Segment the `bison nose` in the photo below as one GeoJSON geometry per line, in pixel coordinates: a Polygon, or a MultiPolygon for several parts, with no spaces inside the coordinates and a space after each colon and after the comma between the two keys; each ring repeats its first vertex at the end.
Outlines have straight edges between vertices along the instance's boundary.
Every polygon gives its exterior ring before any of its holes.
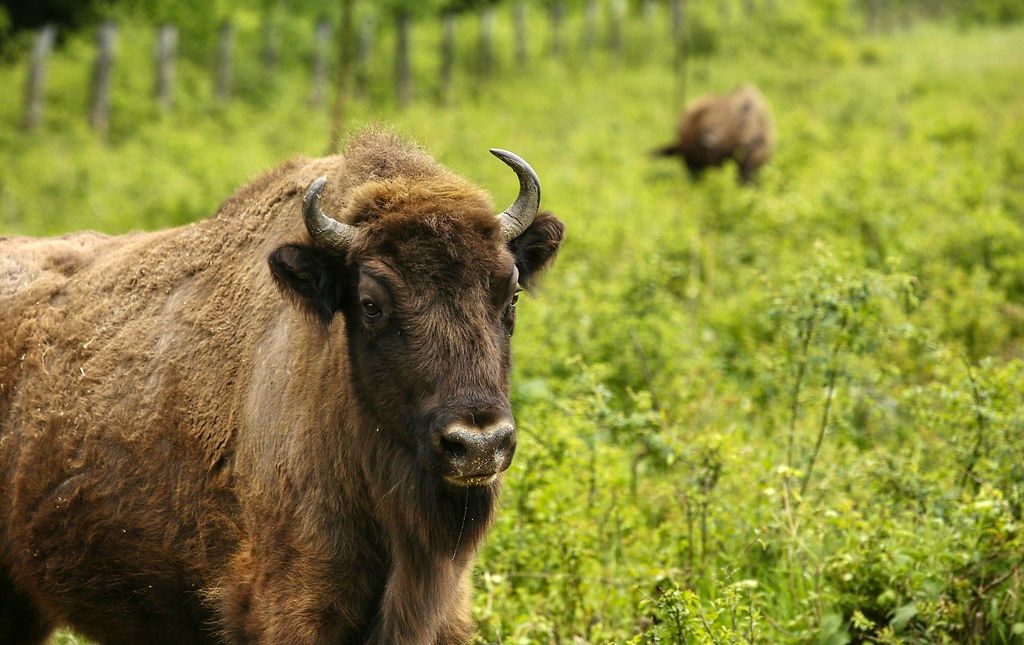
{"type": "Polygon", "coordinates": [[[442,459],[446,461],[451,472],[446,478],[455,483],[468,485],[489,483],[497,474],[505,470],[511,462],[515,449],[514,425],[508,420],[500,420],[482,427],[476,427],[461,423],[453,423],[444,428],[440,434],[438,449],[442,459]]]}

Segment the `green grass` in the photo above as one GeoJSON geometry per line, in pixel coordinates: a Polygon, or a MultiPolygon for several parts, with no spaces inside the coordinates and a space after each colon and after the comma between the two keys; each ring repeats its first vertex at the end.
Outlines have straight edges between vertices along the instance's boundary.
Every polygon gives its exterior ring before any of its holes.
{"type": "MultiPolygon", "coordinates": [[[[501,513],[476,566],[475,612],[484,642],[786,642],[1020,642],[1024,628],[1021,515],[1024,498],[1024,361],[1024,48],[1024,27],[959,30],[933,24],[874,39],[807,29],[773,52],[748,32],[715,36],[713,55],[691,62],[690,96],[751,81],[760,86],[775,110],[780,147],[755,188],[736,188],[731,167],[691,183],[675,163],[650,159],[647,150],[667,141],[678,113],[665,43],[642,50],[634,22],[628,66],[601,54],[586,64],[544,59],[523,76],[505,59],[500,77],[473,91],[462,69],[456,103],[443,111],[426,99],[399,113],[385,101],[387,58],[378,62],[376,102],[355,104],[352,125],[385,121],[491,192],[499,206],[514,197],[515,184],[486,148],[508,147],[532,162],[544,183],[544,205],[568,223],[567,242],[538,299],[523,300],[515,342],[514,403],[521,432],[519,453],[507,477],[501,513]]],[[[185,63],[181,74],[192,87],[176,113],[162,117],[123,93],[109,144],[99,144],[84,126],[76,74],[83,73],[84,48],[74,43],[55,63],[47,128],[35,136],[18,133],[16,96],[0,102],[0,233],[51,234],[88,227],[113,232],[180,224],[209,214],[236,186],[293,154],[322,154],[329,125],[325,111],[307,108],[304,77],[279,78],[244,102],[214,108],[201,68],[185,63]]],[[[419,58],[419,91],[428,93],[432,58],[419,58]]],[[[22,70],[3,68],[0,85],[19,88],[22,70]]],[[[141,72],[122,81],[121,91],[147,88],[141,72]]],[[[434,52],[435,32],[418,41],[419,52],[434,52]]],[[[511,35],[502,27],[498,51],[508,51],[511,35]]],[[[464,27],[460,47],[468,48],[473,34],[464,27]]]]}

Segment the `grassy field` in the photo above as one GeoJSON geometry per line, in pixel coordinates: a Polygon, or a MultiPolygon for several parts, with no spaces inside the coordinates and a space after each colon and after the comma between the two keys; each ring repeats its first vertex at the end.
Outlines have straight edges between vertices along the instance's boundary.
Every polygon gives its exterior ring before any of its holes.
{"type": "MultiPolygon", "coordinates": [[[[960,29],[927,23],[881,38],[813,32],[769,53],[745,33],[717,39],[712,55],[690,61],[689,96],[754,81],[772,104],[779,132],[778,152],[755,187],[737,188],[731,167],[691,183],[676,163],[651,159],[647,151],[667,141],[678,113],[667,46],[644,47],[635,22],[626,66],[603,54],[571,64],[549,58],[535,63],[528,76],[510,71],[472,92],[463,77],[455,105],[443,110],[425,100],[400,113],[384,102],[355,104],[352,125],[382,121],[414,139],[455,170],[487,188],[501,205],[515,196],[508,170],[487,155],[488,146],[508,147],[532,162],[544,183],[544,205],[567,222],[568,240],[538,299],[523,299],[515,341],[514,403],[521,433],[519,454],[507,477],[499,518],[475,571],[476,611],[482,642],[1023,642],[1024,449],[1024,27],[960,29]]],[[[181,224],[208,215],[236,186],[293,154],[322,155],[329,124],[324,110],[309,110],[303,82],[278,78],[255,100],[213,108],[198,68],[182,67],[187,98],[167,117],[129,105],[130,90],[145,91],[142,76],[125,79],[109,145],[100,144],[86,129],[76,88],[86,46],[73,42],[53,70],[54,99],[45,133],[19,133],[16,94],[0,101],[0,234],[52,234],[85,227],[114,232],[181,224]]],[[[20,87],[22,68],[0,68],[0,86],[20,87]]],[[[432,70],[422,63],[420,92],[432,70]]]]}

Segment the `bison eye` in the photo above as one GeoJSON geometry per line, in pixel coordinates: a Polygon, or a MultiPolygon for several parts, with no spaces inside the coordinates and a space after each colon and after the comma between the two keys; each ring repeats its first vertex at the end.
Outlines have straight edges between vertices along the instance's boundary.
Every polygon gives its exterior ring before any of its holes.
{"type": "Polygon", "coordinates": [[[378,305],[371,300],[366,299],[361,301],[363,313],[368,319],[378,319],[382,314],[382,310],[378,305]]]}
{"type": "Polygon", "coordinates": [[[508,305],[506,306],[505,313],[506,316],[511,316],[514,312],[520,295],[520,291],[518,288],[514,293],[508,305]]]}

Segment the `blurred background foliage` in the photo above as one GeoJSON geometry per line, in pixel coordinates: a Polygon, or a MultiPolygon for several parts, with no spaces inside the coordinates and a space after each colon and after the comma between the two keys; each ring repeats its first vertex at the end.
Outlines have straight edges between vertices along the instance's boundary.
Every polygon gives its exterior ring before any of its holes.
{"type": "MultiPolygon", "coordinates": [[[[515,58],[514,3],[412,2],[356,3],[357,22],[373,39],[344,120],[349,131],[373,122],[393,126],[504,203],[515,195],[508,171],[485,153],[491,145],[514,149],[536,166],[544,183],[544,205],[568,222],[568,241],[539,298],[523,301],[516,335],[513,395],[521,436],[498,518],[475,570],[475,612],[482,642],[821,642],[1021,642],[1024,637],[1024,510],[1024,25],[1024,4],[1014,0],[939,2],[920,0],[691,0],[685,4],[685,66],[680,66],[668,2],[598,2],[598,34],[588,40],[585,0],[563,3],[560,47],[552,47],[554,2],[527,2],[527,65],[515,58]],[[774,110],[780,145],[756,186],[737,188],[732,166],[690,181],[675,164],[647,155],[670,137],[684,98],[728,90],[746,81],[759,85],[774,110]],[[399,109],[394,93],[394,12],[412,9],[413,103],[399,109]],[[441,12],[458,10],[451,97],[440,92],[441,12]],[[485,4],[496,11],[493,66],[481,72],[479,26],[485,4]],[[611,15],[622,9],[621,50],[613,46],[611,15]]],[[[7,4],[1,20],[0,109],[0,234],[56,234],[86,227],[112,233],[179,225],[207,216],[237,187],[293,154],[321,155],[328,149],[329,104],[309,104],[314,26],[323,16],[338,26],[340,3],[112,1],[32,4],[60,23],[60,43],[50,62],[43,122],[31,133],[21,127],[28,52],[38,19],[7,4]],[[96,27],[112,17],[119,25],[109,132],[105,140],[90,129],[84,115],[96,27]],[[154,31],[164,21],[180,27],[174,109],[161,111],[152,99],[154,31]],[[229,18],[237,27],[232,99],[216,101],[212,84],[219,25],[229,18]],[[259,55],[267,19],[278,48],[276,67],[268,69],[259,55]]]]}

